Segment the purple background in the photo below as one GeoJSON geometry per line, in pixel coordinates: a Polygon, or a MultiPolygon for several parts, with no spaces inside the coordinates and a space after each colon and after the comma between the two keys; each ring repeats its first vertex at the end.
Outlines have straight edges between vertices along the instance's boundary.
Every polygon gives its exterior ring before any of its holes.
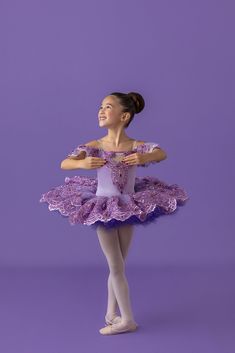
{"type": "Polygon", "coordinates": [[[230,333],[235,322],[235,311],[232,301],[234,290],[231,284],[234,267],[234,162],[234,15],[233,1],[119,1],[56,1],[2,0],[0,7],[0,20],[3,39],[1,49],[1,178],[2,182],[0,256],[2,303],[6,316],[3,326],[9,335],[5,334],[2,343],[4,353],[15,352],[10,336],[16,335],[17,352],[43,353],[83,351],[91,352],[92,344],[106,352],[117,338],[123,344],[122,351],[131,341],[130,350],[153,352],[229,352],[234,342],[230,333]],[[143,95],[147,107],[134,120],[126,131],[130,137],[159,143],[169,157],[159,164],[137,169],[137,175],[153,175],[171,184],[177,183],[187,190],[191,199],[176,215],[162,217],[153,225],[135,227],[135,233],[127,261],[127,268],[133,269],[130,284],[137,320],[145,328],[138,334],[122,335],[106,341],[96,330],[103,325],[105,304],[107,266],[94,230],[84,225],[69,226],[68,219],[48,210],[46,204],[39,204],[40,195],[52,187],[63,183],[65,177],[79,174],[95,176],[96,170],[67,171],[60,169],[60,163],[75,146],[105,135],[108,130],[99,128],[97,114],[102,99],[112,91],[137,91],[143,95]],[[193,330],[190,320],[197,317],[200,308],[205,315],[193,322],[211,324],[208,336],[204,326],[197,325],[198,331],[193,330]],[[72,302],[70,290],[75,286],[74,303],[76,310],[66,307],[66,315],[58,310],[72,302]],[[88,299],[84,284],[95,297],[93,304],[84,302],[88,299]],[[31,272],[34,266],[57,268],[42,272],[31,272]],[[181,311],[188,312],[185,320],[178,321],[181,311]],[[15,301],[9,294],[14,292],[19,300],[15,301]],[[154,321],[162,317],[155,331],[154,321]],[[203,296],[199,296],[197,291],[206,288],[203,296]],[[37,329],[37,334],[30,330],[32,323],[37,329]],[[90,339],[74,343],[81,339],[80,334],[90,339]],[[55,303],[53,299],[59,292],[61,297],[55,303]],[[189,327],[199,335],[189,335],[189,327]],[[163,304],[170,315],[166,318],[163,304]],[[42,341],[37,335],[39,331],[43,336],[42,341]],[[73,327],[74,336],[68,334],[73,327]],[[100,276],[100,271],[105,271],[105,276],[100,276]]]}

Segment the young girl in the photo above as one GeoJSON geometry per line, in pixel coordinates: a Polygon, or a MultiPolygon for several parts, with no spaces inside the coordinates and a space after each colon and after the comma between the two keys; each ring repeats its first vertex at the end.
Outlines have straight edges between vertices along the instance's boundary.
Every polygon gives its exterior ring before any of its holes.
{"type": "Polygon", "coordinates": [[[83,176],[65,177],[65,184],[54,187],[41,196],[40,202],[47,202],[50,211],[57,210],[62,215],[67,217],[71,225],[80,224],[91,226],[96,230],[99,242],[107,261],[110,273],[108,279],[108,296],[107,311],[105,317],[106,326],[98,331],[104,335],[135,331],[138,326],[134,318],[130,301],[129,288],[125,272],[125,261],[132,238],[135,225],[146,225],[156,220],[160,215],[169,214],[178,210],[177,205],[183,205],[189,197],[184,189],[176,184],[170,185],[153,176],[141,177],[136,177],[136,166],[146,167],[151,163],[158,163],[166,158],[166,152],[155,142],[138,141],[128,136],[125,131],[136,114],[143,110],[145,103],[143,98],[139,93],[133,92],[127,93],[114,92],[104,98],[98,112],[99,126],[108,129],[107,135],[100,139],[91,141],[87,143],[78,145],[61,163],[61,168],[65,170],[80,169],[97,169],[97,178],[83,176]],[[117,304],[120,311],[121,316],[117,316],[117,304]]]}

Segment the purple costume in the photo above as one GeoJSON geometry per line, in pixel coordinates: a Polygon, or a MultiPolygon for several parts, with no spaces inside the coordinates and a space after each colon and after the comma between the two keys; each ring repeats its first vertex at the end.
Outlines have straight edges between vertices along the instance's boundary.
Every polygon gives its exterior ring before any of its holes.
{"type": "MultiPolygon", "coordinates": [[[[136,146],[130,151],[121,152],[105,151],[102,148],[87,146],[83,144],[77,146],[67,157],[72,156],[77,156],[81,151],[85,151],[87,156],[91,156],[104,158],[107,162],[103,166],[96,169],[97,173],[97,178],[83,176],[65,177],[65,183],[53,188],[41,196],[40,202],[47,202],[50,211],[58,210],[61,215],[68,217],[70,225],[81,224],[91,226],[95,228],[100,224],[108,228],[116,227],[125,224],[136,224],[145,225],[156,220],[158,216],[175,212],[178,205],[182,206],[189,197],[184,189],[176,184],[169,185],[155,177],[150,176],[142,177],[136,177],[136,169],[137,165],[128,165],[117,158],[137,152],[142,153],[150,152],[155,148],[160,148],[159,144],[152,142],[146,142],[136,146]]],[[[154,161],[137,166],[146,167],[151,163],[158,163],[155,161],[154,161]]]]}

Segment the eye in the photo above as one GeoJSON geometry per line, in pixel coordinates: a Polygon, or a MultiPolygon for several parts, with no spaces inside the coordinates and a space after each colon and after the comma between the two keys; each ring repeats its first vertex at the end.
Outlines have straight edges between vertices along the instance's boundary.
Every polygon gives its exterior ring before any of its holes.
{"type": "MultiPolygon", "coordinates": [[[[112,108],[110,107],[112,106],[108,105],[105,107],[112,108]]],[[[102,105],[99,109],[99,110],[102,109],[102,105]]]]}

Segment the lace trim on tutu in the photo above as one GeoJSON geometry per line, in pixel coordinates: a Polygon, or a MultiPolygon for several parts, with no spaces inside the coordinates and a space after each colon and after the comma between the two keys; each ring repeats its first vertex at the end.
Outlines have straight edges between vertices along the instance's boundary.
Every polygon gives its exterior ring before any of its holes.
{"type": "Polygon", "coordinates": [[[67,216],[71,225],[78,223],[95,227],[100,224],[109,227],[114,227],[123,224],[140,224],[144,225],[152,221],[160,215],[169,214],[177,210],[177,205],[183,205],[189,197],[184,189],[176,184],[169,185],[155,177],[148,176],[146,177],[136,177],[135,182],[135,192],[112,196],[96,196],[97,184],[97,178],[92,178],[84,176],[65,177],[65,184],[53,188],[42,195],[40,202],[47,202],[50,211],[56,210],[60,212],[63,216],[67,216]]]}

